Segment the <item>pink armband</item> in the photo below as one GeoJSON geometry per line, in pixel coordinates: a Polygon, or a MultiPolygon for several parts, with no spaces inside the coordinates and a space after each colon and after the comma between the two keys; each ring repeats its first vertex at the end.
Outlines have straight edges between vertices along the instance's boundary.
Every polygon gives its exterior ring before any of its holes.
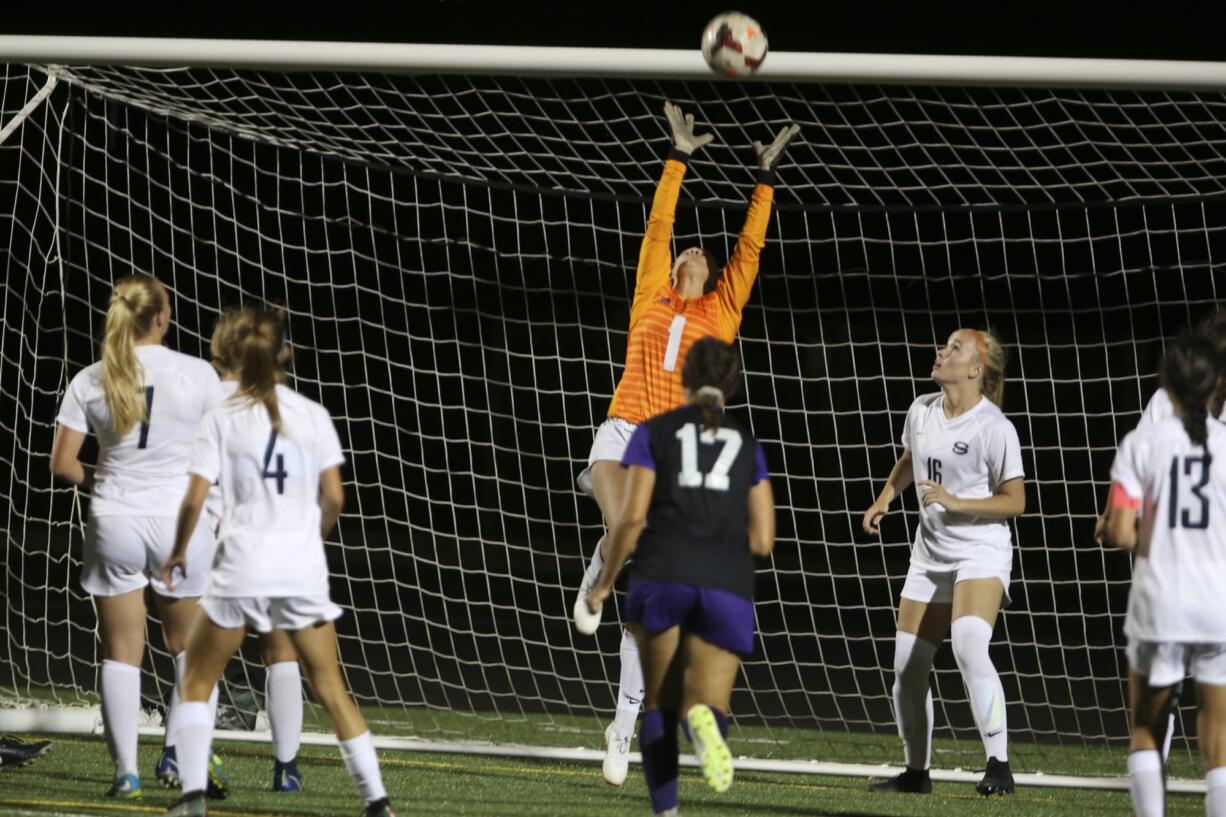
{"type": "Polygon", "coordinates": [[[1140,506],[1140,500],[1129,495],[1128,493],[1120,483],[1114,482],[1111,489],[1109,501],[1110,508],[1128,509],[1137,510],[1140,506]]]}

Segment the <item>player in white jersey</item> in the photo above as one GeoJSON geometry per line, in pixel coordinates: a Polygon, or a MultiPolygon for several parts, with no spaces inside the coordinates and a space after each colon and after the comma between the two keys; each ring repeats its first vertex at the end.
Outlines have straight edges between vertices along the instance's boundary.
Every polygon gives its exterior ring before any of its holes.
{"type": "Polygon", "coordinates": [[[987,758],[987,769],[976,790],[985,795],[1013,792],[1014,782],[1008,765],[1006,707],[1000,679],[988,651],[998,611],[1007,598],[1012,565],[1012,539],[1007,520],[1024,512],[1025,500],[1020,444],[1015,428],[999,408],[1004,386],[1005,354],[997,339],[977,329],[958,329],[937,353],[931,375],[942,391],[917,398],[908,411],[902,434],[903,451],[875,503],[863,514],[862,529],[875,536],[893,498],[915,481],[920,509],[908,576],[901,592],[895,646],[893,699],[906,762],[906,771],[870,790],[923,793],[932,791],[930,768],[933,709],[929,680],[934,654],[949,632],[987,758]]]}
{"type": "MultiPolygon", "coordinates": [[[[52,474],[91,492],[86,530],[82,588],[94,597],[103,652],[99,692],[109,748],[115,764],[115,781],[106,795],[130,800],[141,795],[137,758],[138,720],[140,713],[140,667],[143,659],[146,611],[145,588],[150,586],[162,625],[165,643],[180,670],[188,631],[208,577],[199,577],[171,589],[161,581],[161,567],[174,545],[174,510],[187,486],[187,464],[197,424],[206,411],[222,402],[219,379],[208,363],[165,348],[162,343],[171,323],[170,301],[166,289],[151,276],[137,275],[116,282],[108,307],[101,359],[72,378],[62,401],[51,459],[52,474]],[[98,437],[98,461],[92,472],[78,458],[87,433],[98,437]]],[[[192,558],[210,560],[215,547],[211,528],[202,523],[188,533],[192,558]]]]}
{"type": "Polygon", "coordinates": [[[1137,553],[1125,622],[1132,724],[1129,769],[1133,808],[1138,817],[1160,817],[1164,812],[1164,777],[1159,745],[1167,724],[1167,697],[1188,672],[1196,678],[1199,702],[1198,737],[1207,777],[1206,812],[1209,817],[1226,817],[1226,623],[1220,601],[1226,573],[1226,425],[1207,416],[1220,384],[1221,368],[1212,342],[1202,336],[1186,335],[1168,344],[1160,373],[1175,416],[1133,431],[1122,441],[1111,471],[1112,485],[1106,530],[1107,542],[1137,553]]]}
{"type": "Polygon", "coordinates": [[[234,329],[239,383],[236,393],[202,419],[191,456],[190,482],[180,508],[174,553],[163,565],[164,579],[169,585],[178,571],[185,582],[202,573],[209,576],[208,588],[189,640],[181,703],[171,719],[178,745],[180,777],[184,795],[168,814],[183,817],[205,814],[207,759],[213,724],[204,700],[250,627],[264,634],[277,627],[286,631],[337,734],[343,760],[363,799],[368,817],[394,817],[383,783],[370,732],[348,692],[339,668],[334,622],[343,612],[329,598],[329,582],[323,539],[334,527],[345,498],[339,470],[344,458],[332,420],[324,408],[281,384],[285,331],[279,314],[267,311],[243,310],[234,329]],[[219,482],[223,495],[218,554],[212,565],[193,560],[188,544],[214,482],[219,482]]]}
{"type": "MultiPolygon", "coordinates": [[[[288,636],[283,630],[274,629],[268,633],[260,635],[261,655],[266,669],[265,684],[265,703],[273,745],[274,761],[272,788],[273,792],[297,792],[303,790],[303,776],[296,763],[296,755],[300,745],[303,721],[303,691],[297,655],[288,636]]],[[[221,388],[225,398],[233,395],[237,388],[235,333],[241,310],[230,309],[222,312],[215,325],[210,347],[213,366],[221,380],[221,388]]],[[[156,767],[158,779],[167,787],[180,787],[176,752],[173,742],[173,730],[167,728],[167,745],[156,767]]],[[[204,511],[210,528],[216,530],[222,515],[222,492],[219,482],[211,487],[204,511]]],[[[283,354],[288,358],[288,345],[283,354]]]]}

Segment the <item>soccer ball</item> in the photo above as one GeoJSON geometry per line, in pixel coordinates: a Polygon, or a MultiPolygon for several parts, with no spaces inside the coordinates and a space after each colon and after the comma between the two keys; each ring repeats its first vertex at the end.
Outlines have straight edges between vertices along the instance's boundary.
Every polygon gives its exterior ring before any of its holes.
{"type": "Polygon", "coordinates": [[[714,71],[732,77],[746,76],[756,71],[765,59],[768,49],[767,37],[758,23],[747,15],[737,12],[725,12],[712,19],[702,35],[701,46],[703,57],[714,71]]]}

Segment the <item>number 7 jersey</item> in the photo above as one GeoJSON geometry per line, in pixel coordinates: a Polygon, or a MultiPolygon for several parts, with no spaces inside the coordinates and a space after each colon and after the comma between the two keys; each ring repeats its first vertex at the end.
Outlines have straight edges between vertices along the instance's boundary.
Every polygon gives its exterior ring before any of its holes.
{"type": "Polygon", "coordinates": [[[1208,419],[1208,447],[1214,457],[1207,468],[1203,449],[1191,442],[1179,418],[1171,417],[1127,435],[1122,441],[1111,470],[1111,480],[1140,505],[1138,547],[1124,631],[1131,638],[1149,641],[1226,643],[1226,617],[1222,613],[1222,596],[1226,586],[1226,425],[1215,419],[1208,419]]]}
{"type": "Polygon", "coordinates": [[[190,473],[221,485],[222,503],[217,555],[207,594],[219,597],[319,597],[328,595],[328,572],[320,530],[320,472],[344,462],[341,445],[329,414],[323,407],[284,386],[276,386],[281,431],[275,431],[264,406],[237,394],[203,417],[192,450],[190,473]]]}

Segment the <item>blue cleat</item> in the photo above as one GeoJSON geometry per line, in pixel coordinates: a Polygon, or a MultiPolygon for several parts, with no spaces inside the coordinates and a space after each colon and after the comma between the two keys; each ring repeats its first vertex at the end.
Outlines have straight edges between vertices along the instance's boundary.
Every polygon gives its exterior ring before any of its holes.
{"type": "Polygon", "coordinates": [[[180,781],[175,747],[165,747],[155,767],[155,776],[164,787],[172,788],[180,786],[180,781]]]}
{"type": "Polygon", "coordinates": [[[108,798],[129,800],[141,798],[142,792],[140,779],[136,774],[128,773],[117,778],[105,795],[108,798]]]}
{"type": "Polygon", "coordinates": [[[275,761],[272,789],[275,792],[300,792],[304,789],[302,775],[297,766],[296,758],[284,763],[275,761]]]}

